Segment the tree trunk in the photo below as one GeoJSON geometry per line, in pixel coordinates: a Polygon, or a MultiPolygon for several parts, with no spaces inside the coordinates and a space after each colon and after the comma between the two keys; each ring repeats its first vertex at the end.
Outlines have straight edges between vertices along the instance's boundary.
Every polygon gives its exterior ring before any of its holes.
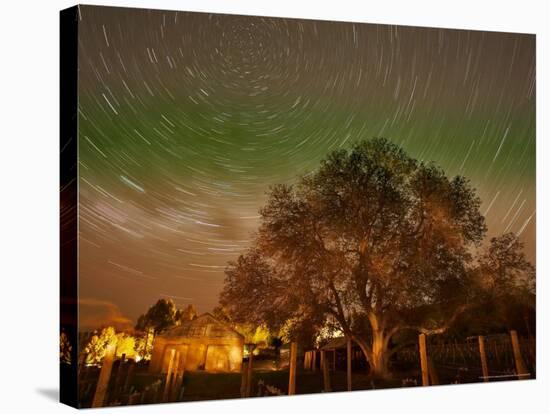
{"type": "Polygon", "coordinates": [[[380,378],[386,378],[389,376],[388,365],[388,352],[387,341],[383,333],[373,334],[372,344],[370,346],[364,339],[354,339],[360,347],[368,362],[370,367],[370,372],[372,376],[380,378]]]}
{"type": "Polygon", "coordinates": [[[386,377],[389,375],[387,363],[388,356],[387,353],[388,338],[386,338],[384,331],[378,330],[373,332],[371,359],[370,358],[369,362],[371,369],[371,374],[376,377],[386,377]]]}
{"type": "Polygon", "coordinates": [[[370,344],[363,339],[354,338],[360,347],[368,362],[370,367],[370,374],[375,377],[381,378],[385,378],[389,377],[388,362],[388,346],[390,338],[381,324],[379,319],[375,314],[370,314],[369,317],[372,333],[372,339],[370,344]]]}

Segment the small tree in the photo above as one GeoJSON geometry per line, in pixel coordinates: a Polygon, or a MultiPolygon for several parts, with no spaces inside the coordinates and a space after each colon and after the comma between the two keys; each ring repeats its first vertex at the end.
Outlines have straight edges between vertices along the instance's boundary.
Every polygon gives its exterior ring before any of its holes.
{"type": "Polygon", "coordinates": [[[508,233],[501,236],[492,238],[488,246],[483,250],[478,259],[478,265],[477,269],[480,275],[479,279],[485,292],[490,295],[496,297],[504,297],[508,295],[522,295],[527,302],[532,298],[532,295],[535,291],[535,269],[531,263],[527,260],[523,251],[523,245],[515,234],[508,233]]]}
{"type": "Polygon", "coordinates": [[[85,361],[87,365],[97,365],[101,364],[105,354],[108,345],[116,341],[116,333],[114,327],[107,327],[102,329],[100,333],[95,333],[90,339],[87,345],[85,346],[84,351],[87,355],[85,361]]]}
{"type": "Polygon", "coordinates": [[[491,315],[492,323],[502,325],[508,329],[517,329],[525,324],[527,334],[531,334],[532,329],[530,325],[534,325],[534,319],[529,315],[534,315],[536,306],[535,299],[535,267],[526,259],[523,249],[523,245],[514,233],[508,233],[491,239],[489,244],[479,255],[476,270],[478,274],[479,292],[479,302],[485,313],[491,315]]]}
{"type": "Polygon", "coordinates": [[[136,337],[135,347],[136,357],[136,362],[141,361],[139,360],[148,361],[151,359],[153,348],[153,341],[154,333],[151,328],[148,332],[141,334],[136,337]]]}
{"type": "Polygon", "coordinates": [[[178,310],[172,299],[160,299],[152,306],[151,306],[147,312],[139,317],[135,329],[142,331],[147,331],[152,327],[157,334],[178,324],[178,310]]]}
{"type": "Polygon", "coordinates": [[[116,336],[117,344],[116,353],[116,357],[120,357],[124,354],[126,358],[135,358],[136,352],[136,340],[134,336],[126,333],[118,333],[116,336]]]}
{"type": "Polygon", "coordinates": [[[222,306],[218,306],[213,309],[212,314],[219,320],[229,325],[243,336],[246,347],[248,352],[254,352],[255,349],[264,347],[269,345],[270,339],[272,335],[265,325],[246,322],[242,322],[240,323],[236,320],[230,317],[226,310],[222,306]]]}
{"type": "Polygon", "coordinates": [[[217,319],[222,322],[232,325],[233,323],[227,312],[223,307],[224,306],[216,306],[212,311],[212,315],[217,319]]]}
{"type": "Polygon", "coordinates": [[[61,332],[60,337],[60,362],[66,364],[70,365],[71,363],[71,358],[72,346],[70,342],[68,337],[65,332],[61,332]]]}
{"type": "Polygon", "coordinates": [[[194,320],[198,315],[197,311],[194,305],[190,304],[184,309],[177,310],[175,318],[176,320],[176,324],[180,324],[185,322],[188,321],[194,320]]]}

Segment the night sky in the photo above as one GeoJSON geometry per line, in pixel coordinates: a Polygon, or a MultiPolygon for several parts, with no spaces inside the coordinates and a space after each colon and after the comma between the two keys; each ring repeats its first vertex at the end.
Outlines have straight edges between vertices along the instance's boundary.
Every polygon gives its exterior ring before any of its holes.
{"type": "Polygon", "coordinates": [[[535,35],[177,12],[81,6],[79,28],[79,229],[81,330],[110,322],[118,326],[133,325],[136,318],[160,297],[172,298],[179,307],[194,303],[200,312],[211,310],[217,303],[227,261],[234,259],[247,247],[258,224],[258,209],[263,205],[269,184],[295,181],[298,176],[313,171],[330,150],[350,147],[354,141],[380,136],[390,138],[417,159],[437,162],[450,175],[462,174],[471,180],[483,202],[481,211],[486,215],[490,236],[510,231],[516,232],[525,243],[528,259],[535,260],[535,35]]]}

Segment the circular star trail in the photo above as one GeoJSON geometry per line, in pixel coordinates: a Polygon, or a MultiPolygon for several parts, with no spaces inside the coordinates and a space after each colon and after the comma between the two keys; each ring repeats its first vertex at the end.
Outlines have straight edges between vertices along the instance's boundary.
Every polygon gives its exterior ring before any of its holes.
{"type": "Polygon", "coordinates": [[[383,135],[400,145],[415,158],[440,164],[449,175],[464,174],[478,190],[491,235],[514,231],[525,243],[528,256],[533,261],[535,252],[535,41],[532,35],[289,19],[82,6],[79,15],[79,154],[80,298],[88,303],[115,304],[119,312],[134,319],[160,297],[172,298],[179,306],[194,302],[200,311],[209,311],[217,302],[226,264],[247,247],[258,224],[258,213],[270,184],[292,181],[314,170],[329,151],[350,147],[355,141],[383,135]]]}

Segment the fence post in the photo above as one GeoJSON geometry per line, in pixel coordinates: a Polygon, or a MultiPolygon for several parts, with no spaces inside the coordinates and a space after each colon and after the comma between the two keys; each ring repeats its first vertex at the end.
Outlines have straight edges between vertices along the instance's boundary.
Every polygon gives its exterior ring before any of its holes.
{"type": "Polygon", "coordinates": [[[162,402],[162,394],[164,390],[162,389],[161,388],[162,382],[161,380],[157,380],[152,384],[148,387],[145,389],[149,388],[149,392],[151,397],[151,402],[156,403],[162,402]]]}
{"type": "Polygon", "coordinates": [[[245,397],[250,397],[251,395],[252,384],[253,366],[253,352],[255,348],[254,344],[249,344],[249,359],[247,369],[247,381],[246,386],[245,397]]]}
{"type": "Polygon", "coordinates": [[[478,336],[479,348],[480,355],[481,361],[482,373],[484,382],[488,382],[489,380],[489,376],[487,360],[486,354],[484,337],[482,336],[478,336]]]}
{"type": "Polygon", "coordinates": [[[289,373],[289,378],[288,395],[295,395],[296,379],[296,370],[297,348],[297,342],[291,342],[290,346],[290,350],[289,373]]]}
{"type": "Polygon", "coordinates": [[[317,366],[317,350],[315,349],[311,351],[312,353],[312,371],[315,372],[316,372],[317,366]]]}
{"type": "Polygon", "coordinates": [[[101,407],[104,405],[106,393],[111,375],[116,348],[116,341],[112,341],[106,348],[99,377],[96,388],[92,403],[92,408],[101,407]]]}
{"type": "Polygon", "coordinates": [[[352,353],[351,338],[347,338],[347,342],[346,346],[347,350],[347,359],[346,357],[347,365],[347,390],[350,391],[352,390],[352,353]]]}
{"type": "Polygon", "coordinates": [[[432,358],[428,357],[428,362],[429,380],[431,385],[439,385],[439,378],[433,362],[432,358]]]}
{"type": "Polygon", "coordinates": [[[245,397],[246,395],[247,384],[248,372],[248,362],[244,362],[242,363],[241,376],[241,386],[240,390],[241,394],[241,397],[245,397]]]}
{"type": "Polygon", "coordinates": [[[427,351],[426,340],[426,334],[419,334],[419,345],[420,357],[422,376],[422,386],[429,386],[429,371],[427,351]]]}
{"type": "Polygon", "coordinates": [[[517,374],[519,379],[526,379],[529,375],[524,362],[521,352],[518,338],[516,330],[511,330],[510,333],[511,340],[516,369],[517,374]]]}
{"type": "Polygon", "coordinates": [[[114,396],[110,398],[111,400],[114,398],[118,400],[123,390],[121,389],[123,386],[123,379],[126,359],[126,355],[127,354],[123,353],[119,362],[118,368],[116,372],[114,387],[112,391],[114,396]]]}
{"type": "Polygon", "coordinates": [[[172,375],[174,361],[175,353],[175,349],[171,349],[170,352],[170,358],[167,372],[166,377],[165,385],[163,393],[162,401],[167,403],[167,398],[168,398],[170,386],[172,375]]]}
{"type": "Polygon", "coordinates": [[[84,372],[87,372],[86,368],[87,368],[85,363],[87,354],[85,352],[81,352],[78,359],[78,378],[81,379],[84,377],[84,372]]]}
{"type": "Polygon", "coordinates": [[[323,373],[324,391],[326,392],[330,392],[331,390],[330,382],[329,367],[328,362],[326,356],[326,352],[325,350],[321,350],[321,362],[323,369],[323,373]]]}
{"type": "Polygon", "coordinates": [[[130,388],[130,384],[133,379],[133,375],[136,363],[134,360],[130,360],[129,365],[127,372],[126,377],[123,388],[123,392],[126,393],[128,392],[130,388]]]}
{"type": "Polygon", "coordinates": [[[177,358],[176,367],[174,371],[173,384],[171,394],[171,401],[178,401],[180,396],[181,387],[182,385],[185,366],[185,359],[182,354],[178,351],[177,358]]]}
{"type": "Polygon", "coordinates": [[[174,396],[177,392],[176,388],[177,386],[177,381],[178,377],[179,367],[181,356],[179,351],[176,352],[174,367],[173,365],[173,372],[171,380],[168,398],[168,401],[174,401],[174,396]]]}

